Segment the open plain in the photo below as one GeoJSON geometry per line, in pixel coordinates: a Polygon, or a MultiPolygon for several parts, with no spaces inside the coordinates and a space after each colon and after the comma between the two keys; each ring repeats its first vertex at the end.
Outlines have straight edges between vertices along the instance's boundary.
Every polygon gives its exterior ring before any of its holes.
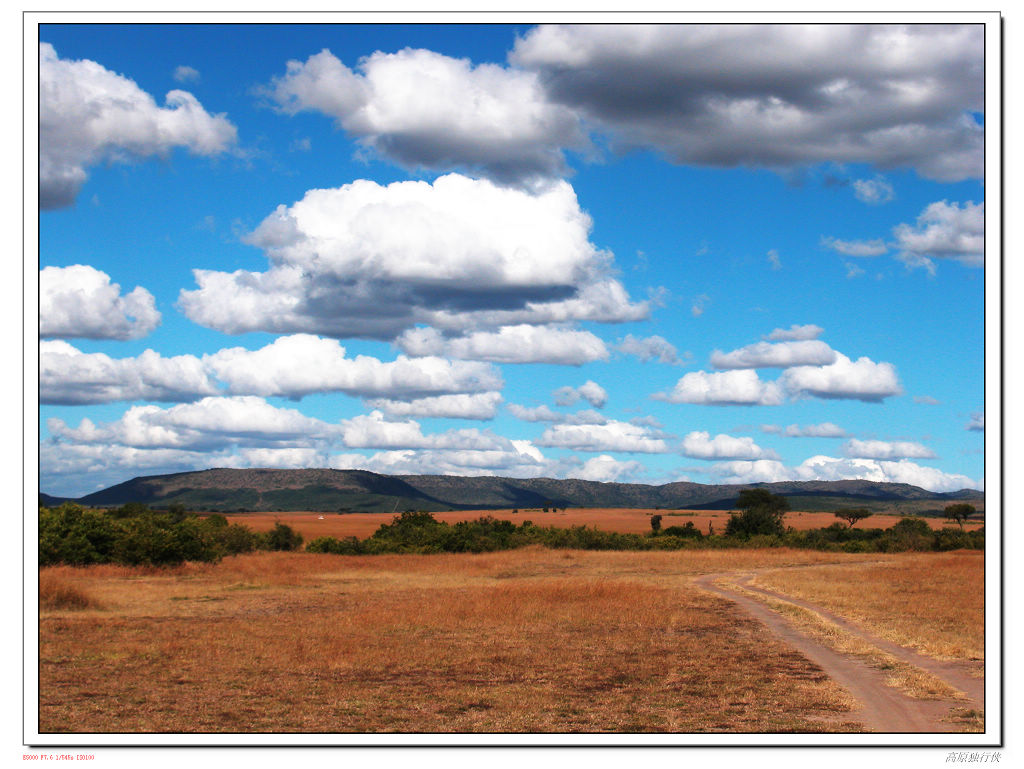
{"type": "MultiPolygon", "coordinates": [[[[60,566],[41,569],[39,731],[46,733],[83,732],[552,732],[761,733],[899,731],[872,720],[870,697],[887,694],[928,703],[912,731],[956,732],[982,728],[981,702],[955,685],[938,694],[909,691],[881,677],[866,694],[843,685],[824,662],[741,605],[737,593],[716,590],[722,575],[756,574],[751,583],[849,620],[866,631],[980,676],[983,654],[982,554],[971,552],[932,554],[852,554],[782,549],[597,552],[532,548],[484,554],[347,556],[261,552],[180,567],[60,566]]],[[[801,638],[814,641],[813,635],[775,609],[764,607],[801,638]]]]}
{"type": "MultiPolygon", "coordinates": [[[[620,533],[645,533],[651,531],[651,516],[662,515],[661,527],[683,526],[690,522],[705,535],[713,528],[714,532],[723,533],[730,516],[728,511],[638,509],[630,508],[569,508],[545,512],[540,509],[477,510],[433,513],[435,519],[451,524],[487,516],[511,521],[519,525],[528,520],[539,526],[569,527],[588,526],[620,533]]],[[[277,519],[301,532],[307,541],[320,536],[364,538],[371,535],[383,524],[390,523],[395,516],[390,513],[275,512],[271,513],[235,513],[228,516],[230,522],[246,525],[257,531],[270,530],[277,519]]],[[[827,527],[841,521],[831,512],[790,512],[784,516],[784,525],[799,530],[827,527]]],[[[902,516],[878,514],[858,523],[857,528],[889,528],[900,520],[902,516]]],[[[941,518],[925,518],[931,528],[939,529],[952,524],[941,518]]],[[[965,530],[974,530],[984,526],[984,521],[967,521],[965,530]]]]}

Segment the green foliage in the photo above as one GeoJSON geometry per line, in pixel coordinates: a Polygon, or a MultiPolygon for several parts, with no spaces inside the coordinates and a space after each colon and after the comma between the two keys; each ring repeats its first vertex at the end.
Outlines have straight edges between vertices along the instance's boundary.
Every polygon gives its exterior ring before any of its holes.
{"type": "Polygon", "coordinates": [[[650,525],[653,533],[657,533],[660,531],[662,522],[662,515],[658,514],[651,516],[650,525]]]}
{"type": "Polygon", "coordinates": [[[977,512],[975,506],[965,503],[957,503],[945,507],[945,513],[946,517],[957,522],[962,530],[964,522],[973,514],[977,512]]]}
{"type": "Polygon", "coordinates": [[[306,547],[306,552],[319,553],[326,553],[340,555],[354,555],[363,553],[365,551],[360,542],[356,537],[350,537],[340,540],[334,537],[326,536],[321,536],[311,541],[306,547]]]}
{"type": "Polygon", "coordinates": [[[783,535],[785,531],[782,521],[785,512],[789,510],[789,504],[785,497],[773,494],[764,489],[747,489],[741,491],[736,506],[742,513],[731,515],[726,528],[726,536],[746,539],[758,535],[783,535]]]}
{"type": "Polygon", "coordinates": [[[672,536],[686,538],[699,539],[703,538],[702,533],[697,529],[692,521],[688,521],[682,526],[675,525],[666,528],[661,532],[665,536],[672,536]]]}
{"type": "Polygon", "coordinates": [[[866,508],[843,508],[834,511],[834,515],[839,518],[846,520],[849,524],[850,528],[854,527],[856,523],[873,515],[872,511],[866,508]]]}
{"type": "Polygon", "coordinates": [[[279,551],[292,551],[300,549],[303,542],[303,536],[289,526],[278,521],[271,531],[257,535],[257,547],[264,550],[279,551]]]}
{"type": "Polygon", "coordinates": [[[144,564],[174,564],[186,561],[215,561],[226,555],[253,550],[254,534],[244,527],[229,525],[226,520],[205,520],[177,511],[158,513],[145,506],[132,503],[110,512],[82,508],[78,505],[69,503],[54,509],[39,508],[39,564],[46,565],[59,563],[82,565],[95,563],[144,564]]]}

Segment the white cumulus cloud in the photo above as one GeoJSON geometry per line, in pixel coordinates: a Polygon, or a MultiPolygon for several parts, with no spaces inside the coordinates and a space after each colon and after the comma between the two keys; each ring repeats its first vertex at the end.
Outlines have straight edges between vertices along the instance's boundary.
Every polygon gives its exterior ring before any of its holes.
{"type": "Polygon", "coordinates": [[[199,288],[180,292],[179,307],[193,321],[232,334],[258,330],[285,333],[299,332],[389,339],[421,323],[450,333],[523,324],[538,325],[586,320],[613,322],[642,319],[650,313],[648,302],[632,303],[621,284],[609,276],[612,257],[589,242],[590,219],[580,208],[572,187],[562,181],[534,194],[451,173],[430,183],[409,180],[384,186],[362,179],[335,189],[311,190],[291,207],[279,206],[247,239],[265,251],[272,265],[267,272],[193,270],[199,288]]]}
{"type": "Polygon", "coordinates": [[[794,323],[789,329],[778,328],[773,330],[770,334],[764,336],[764,339],[771,341],[799,341],[816,339],[825,331],[822,327],[812,324],[799,325],[794,323]]]}
{"type": "Polygon", "coordinates": [[[899,258],[911,267],[922,266],[934,273],[933,259],[952,259],[973,267],[982,267],[984,263],[984,231],[985,219],[984,202],[978,203],[968,202],[961,205],[943,200],[931,204],[919,215],[915,224],[901,224],[893,229],[899,258]]]}
{"type": "Polygon", "coordinates": [[[668,444],[648,427],[612,420],[600,425],[578,425],[556,424],[546,429],[539,440],[534,442],[539,446],[563,448],[582,451],[599,452],[620,452],[665,453],[669,451],[668,444]]]}
{"type": "Polygon", "coordinates": [[[40,341],[39,388],[40,404],[76,405],[138,400],[169,401],[187,401],[218,393],[217,388],[200,359],[190,355],[165,358],[153,350],[147,350],[135,358],[114,359],[102,353],[83,353],[66,341],[40,341]]]}
{"type": "Polygon", "coordinates": [[[434,395],[498,390],[504,385],[500,375],[492,366],[483,363],[452,361],[434,357],[410,358],[399,356],[395,361],[387,362],[368,356],[346,357],[346,349],[336,340],[299,334],[279,338],[265,347],[252,351],[240,347],[224,349],[204,357],[204,364],[235,393],[298,398],[316,392],[343,392],[357,396],[405,399],[434,395]]]}
{"type": "Polygon", "coordinates": [[[274,79],[267,92],[285,112],[316,111],[335,118],[340,126],[363,145],[401,166],[443,171],[458,168],[485,175],[502,183],[531,184],[568,172],[561,148],[583,148],[589,145],[575,111],[547,100],[536,74],[489,63],[474,65],[468,60],[453,58],[428,50],[407,48],[396,53],[376,52],[360,60],[355,72],[326,49],[304,61],[288,61],[285,75],[274,79]]]}
{"type": "Polygon", "coordinates": [[[529,422],[547,422],[563,424],[605,424],[610,420],[601,414],[591,409],[584,410],[572,413],[558,412],[545,405],[534,407],[527,407],[512,403],[507,406],[509,411],[515,418],[529,422]]]}
{"type": "Polygon", "coordinates": [[[600,482],[617,482],[630,481],[645,474],[645,469],[642,463],[632,460],[620,461],[607,454],[602,455],[588,459],[579,467],[569,472],[567,477],[600,482]]]}
{"type": "Polygon", "coordinates": [[[586,401],[596,408],[601,408],[606,404],[608,395],[605,389],[592,380],[588,380],[578,387],[565,386],[554,391],[553,396],[556,404],[562,406],[569,406],[582,399],[586,401]]]}
{"type": "Polygon", "coordinates": [[[873,257],[882,255],[888,252],[888,247],[884,241],[880,239],[865,241],[846,241],[826,236],[821,239],[822,245],[843,255],[853,257],[873,257]]]}
{"type": "Polygon", "coordinates": [[[714,405],[780,405],[784,399],[783,390],[774,382],[761,381],[753,369],[740,369],[715,373],[701,371],[688,373],[682,377],[669,393],[658,393],[651,397],[673,403],[684,403],[714,405]]]}
{"type": "Polygon", "coordinates": [[[774,342],[758,342],[727,353],[716,350],[711,355],[711,366],[720,369],[786,368],[794,366],[815,365],[827,365],[835,362],[838,354],[824,342],[816,340],[774,342]]]}
{"type": "Polygon", "coordinates": [[[715,464],[713,471],[726,483],[765,483],[785,481],[797,481],[866,480],[878,482],[905,483],[936,492],[956,491],[965,488],[981,489],[983,484],[964,475],[944,472],[934,468],[919,465],[906,459],[890,461],[860,458],[836,458],[825,456],[813,456],[795,467],[787,467],[781,462],[772,460],[734,461],[715,464]]]}
{"type": "Polygon", "coordinates": [[[909,458],[933,458],[937,455],[928,448],[918,443],[906,441],[889,442],[877,440],[864,440],[850,439],[842,448],[843,455],[847,457],[891,460],[909,458]]]}
{"type": "Polygon", "coordinates": [[[615,349],[621,353],[637,357],[640,361],[645,362],[652,360],[667,364],[678,364],[682,362],[675,346],[662,337],[657,335],[642,338],[629,334],[616,345],[615,349]]]}
{"type": "Polygon", "coordinates": [[[984,431],[985,427],[985,419],[983,411],[982,412],[972,414],[969,422],[966,427],[967,430],[972,431],[984,431]]]}
{"type": "Polygon", "coordinates": [[[810,396],[827,399],[854,399],[869,402],[879,402],[888,397],[901,394],[902,390],[895,367],[890,363],[877,363],[864,356],[854,361],[836,352],[836,363],[824,366],[799,366],[785,370],[779,380],[779,384],[795,397],[810,396]]]}
{"type": "Polygon", "coordinates": [[[498,405],[502,402],[501,392],[468,393],[450,394],[417,398],[407,401],[379,398],[366,400],[367,405],[373,409],[382,411],[389,417],[411,417],[454,418],[480,420],[489,420],[495,417],[498,405]]]}
{"type": "Polygon", "coordinates": [[[236,142],[236,128],[222,115],[210,115],[192,94],[179,90],[171,90],[165,98],[166,106],[161,107],[131,79],[110,71],[94,61],[61,59],[52,45],[44,42],[39,47],[39,203],[41,210],[71,206],[87,177],[87,167],[103,162],[124,162],[136,158],[167,155],[174,147],[185,147],[195,154],[214,155],[228,150],[236,142]]]}
{"type": "Polygon", "coordinates": [[[681,450],[685,456],[702,459],[723,459],[738,460],[777,459],[778,455],[774,451],[765,449],[757,445],[751,437],[736,437],[725,434],[719,434],[712,437],[707,431],[694,431],[685,436],[682,441],[681,450]]]}
{"type": "Polygon", "coordinates": [[[45,337],[108,339],[135,339],[148,335],[159,323],[162,315],[156,310],[154,296],[144,288],[138,287],[122,296],[120,285],[111,282],[109,275],[88,265],[73,265],[68,267],[44,267],[39,274],[39,336],[45,337]]]}
{"type": "Polygon", "coordinates": [[[376,410],[368,414],[340,420],[340,431],[345,446],[352,448],[427,449],[491,450],[509,450],[512,446],[510,441],[490,431],[482,431],[475,429],[450,430],[442,433],[424,434],[419,423],[413,420],[388,420],[382,412],[376,410]]]}
{"type": "Polygon", "coordinates": [[[545,363],[577,366],[598,360],[608,360],[609,353],[605,343],[597,336],[587,331],[545,326],[519,325],[501,327],[495,331],[478,331],[448,339],[434,328],[417,328],[406,331],[396,339],[396,345],[409,355],[437,355],[451,358],[506,363],[545,363]]]}

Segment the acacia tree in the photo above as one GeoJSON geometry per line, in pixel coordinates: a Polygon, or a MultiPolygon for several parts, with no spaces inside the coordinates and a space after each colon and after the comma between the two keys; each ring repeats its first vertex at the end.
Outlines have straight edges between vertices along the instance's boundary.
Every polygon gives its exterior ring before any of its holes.
{"type": "Polygon", "coordinates": [[[945,508],[945,512],[947,517],[955,521],[959,524],[961,531],[963,528],[964,522],[968,520],[970,516],[976,512],[976,508],[972,505],[965,503],[956,503],[945,508]]]}
{"type": "Polygon", "coordinates": [[[740,515],[732,514],[726,528],[726,535],[747,537],[760,534],[779,535],[784,534],[783,516],[790,508],[788,500],[783,496],[773,494],[765,489],[758,488],[741,490],[735,507],[741,511],[740,515]]]}
{"type": "Polygon", "coordinates": [[[837,510],[833,513],[837,517],[846,520],[849,524],[851,530],[857,522],[871,516],[873,512],[866,508],[850,508],[846,509],[837,510]]]}

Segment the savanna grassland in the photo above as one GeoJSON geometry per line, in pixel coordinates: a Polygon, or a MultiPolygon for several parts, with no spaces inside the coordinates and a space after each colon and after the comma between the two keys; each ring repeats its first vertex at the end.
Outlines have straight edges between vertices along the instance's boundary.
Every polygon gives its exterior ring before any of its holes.
{"type": "MultiPolygon", "coordinates": [[[[700,532],[707,534],[712,528],[719,533],[723,533],[730,517],[729,511],[674,511],[628,508],[570,508],[547,511],[532,509],[481,510],[432,513],[436,520],[451,524],[487,516],[520,524],[527,519],[539,526],[566,528],[574,526],[589,526],[612,532],[641,534],[651,532],[651,515],[661,514],[663,526],[683,525],[691,521],[700,532]]],[[[271,529],[278,520],[296,529],[309,541],[320,536],[364,538],[371,535],[383,524],[390,523],[394,516],[390,513],[348,513],[281,512],[277,513],[238,513],[227,516],[231,522],[248,526],[257,532],[271,529]]],[[[784,526],[800,531],[826,527],[840,520],[833,514],[825,512],[787,512],[783,519],[784,526]]],[[[902,519],[899,515],[876,514],[859,523],[856,528],[888,528],[902,519]]],[[[942,518],[923,518],[934,531],[950,524],[942,518]]],[[[964,524],[967,531],[983,528],[985,522],[972,520],[964,524]]]]}
{"type": "MultiPolygon", "coordinates": [[[[342,556],[296,552],[260,552],[228,557],[215,564],[188,563],[177,567],[57,566],[40,569],[40,732],[837,732],[860,730],[849,695],[814,665],[729,601],[700,589],[692,580],[703,574],[804,565],[812,568],[763,573],[762,580],[805,574],[861,595],[866,574],[878,592],[905,593],[920,621],[900,624],[910,642],[931,634],[933,626],[949,625],[943,648],[956,643],[957,627],[924,584],[948,586],[980,571],[983,559],[974,553],[856,554],[785,549],[642,552],[558,550],[530,547],[485,554],[342,556]]],[[[970,650],[982,621],[978,605],[967,605],[963,646],[970,650]]]]}

